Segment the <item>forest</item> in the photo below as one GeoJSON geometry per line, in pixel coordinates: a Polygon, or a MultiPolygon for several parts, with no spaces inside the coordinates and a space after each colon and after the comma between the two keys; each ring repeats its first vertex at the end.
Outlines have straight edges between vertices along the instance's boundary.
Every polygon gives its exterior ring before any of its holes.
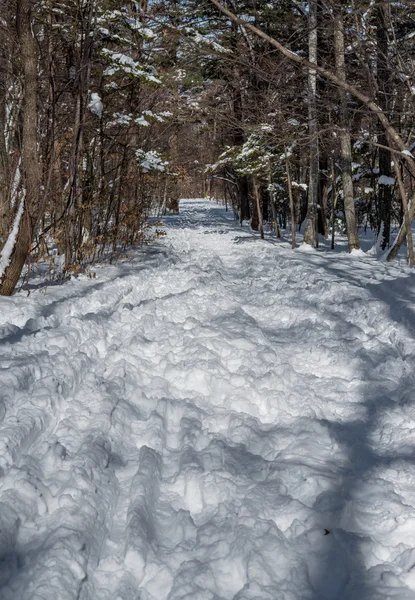
{"type": "Polygon", "coordinates": [[[415,1],[405,0],[0,0],[0,600],[415,600],[415,263],[413,243],[415,196],[415,1]]]}
{"type": "Polygon", "coordinates": [[[414,11],[413,2],[312,0],[308,2],[284,0],[269,1],[145,0],[124,2],[92,0],[64,1],[2,0],[0,39],[1,65],[0,104],[0,185],[1,295],[10,295],[32,262],[50,261],[52,270],[65,276],[85,270],[104,256],[115,259],[123,249],[149,241],[149,219],[177,209],[179,197],[208,196],[222,198],[239,219],[262,233],[266,223],[279,236],[286,231],[296,247],[295,231],[302,231],[304,244],[319,246],[319,235],[331,240],[334,248],[336,232],[347,233],[349,252],[359,251],[359,231],[369,229],[377,235],[376,254],[393,261],[404,243],[410,264],[414,264],[410,225],[414,215],[413,115],[415,92],[414,71],[414,11]]]}

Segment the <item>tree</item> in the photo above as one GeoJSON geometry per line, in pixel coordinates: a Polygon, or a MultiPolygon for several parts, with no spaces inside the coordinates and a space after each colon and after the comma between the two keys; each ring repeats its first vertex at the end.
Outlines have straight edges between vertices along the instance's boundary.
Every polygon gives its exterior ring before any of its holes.
{"type": "MultiPolygon", "coordinates": [[[[339,87],[340,113],[340,129],[339,133],[340,141],[341,167],[347,236],[348,236],[349,252],[360,248],[355,210],[354,193],[352,174],[352,152],[350,132],[347,111],[347,95],[343,87],[339,87]]],[[[344,27],[342,11],[342,5],[334,5],[334,12],[333,16],[334,26],[334,46],[336,69],[336,73],[340,81],[346,82],[345,48],[344,37],[344,27]]]]}
{"type": "Polygon", "coordinates": [[[13,229],[11,233],[15,240],[13,247],[8,248],[8,253],[3,256],[2,271],[0,275],[0,295],[10,295],[14,290],[28,255],[33,236],[34,229],[41,215],[43,203],[41,205],[40,188],[41,178],[37,142],[37,114],[38,92],[37,77],[38,49],[32,31],[32,12],[30,0],[21,0],[17,5],[16,21],[20,52],[20,57],[23,73],[22,141],[22,167],[25,189],[19,201],[19,208],[13,229]]]}
{"type": "MultiPolygon", "coordinates": [[[[391,157],[391,153],[388,147],[388,138],[387,134],[382,126],[379,127],[379,169],[378,202],[379,209],[378,230],[382,251],[389,247],[391,224],[392,194],[391,178],[392,174],[391,157]]],[[[376,32],[377,54],[377,100],[379,105],[386,115],[390,118],[390,109],[392,93],[391,86],[391,75],[389,67],[389,55],[388,28],[389,21],[388,17],[389,7],[382,2],[378,0],[376,7],[376,32]]]]}
{"type": "MultiPolygon", "coordinates": [[[[308,206],[304,239],[305,244],[313,245],[314,241],[318,247],[318,198],[319,164],[318,125],[317,114],[317,73],[314,68],[308,67],[308,115],[310,146],[309,147],[309,154],[310,158],[308,194],[308,206]]],[[[309,25],[308,40],[309,62],[317,64],[318,40],[318,4],[317,0],[309,0],[308,5],[309,25]]]]}
{"type": "MultiPolygon", "coordinates": [[[[227,8],[218,0],[210,0],[218,9],[234,22],[241,24],[256,35],[265,40],[287,58],[293,62],[304,68],[314,70],[319,74],[356,98],[368,110],[376,117],[384,128],[390,142],[402,156],[405,160],[408,169],[412,178],[415,178],[415,160],[403,139],[396,128],[390,121],[385,113],[377,103],[368,95],[352,84],[347,81],[343,81],[338,75],[329,69],[322,67],[298,54],[290,50],[282,44],[251,23],[239,17],[227,8]]],[[[393,246],[388,254],[388,259],[392,259],[396,254],[406,235],[406,228],[403,227],[396,239],[393,246]]],[[[415,202],[408,203],[410,207],[409,212],[409,217],[412,222],[415,211],[415,202]]]]}
{"type": "MultiPolygon", "coordinates": [[[[52,261],[48,246],[56,244],[59,253],[64,255],[64,273],[69,274],[84,269],[106,251],[115,257],[120,249],[145,240],[147,218],[162,193],[168,205],[178,176],[168,165],[168,131],[172,117],[171,98],[162,87],[156,64],[163,38],[151,29],[147,3],[94,0],[75,2],[61,0],[58,11],[53,0],[37,3],[27,0],[16,3],[17,15],[12,19],[13,2],[6,3],[7,27],[0,27],[0,52],[7,58],[2,65],[5,72],[4,85],[0,86],[0,157],[0,203],[2,243],[0,265],[0,294],[8,295],[13,292],[26,260],[40,258],[45,254],[52,261]]],[[[154,20],[153,25],[160,32],[163,26],[154,20]]]]}

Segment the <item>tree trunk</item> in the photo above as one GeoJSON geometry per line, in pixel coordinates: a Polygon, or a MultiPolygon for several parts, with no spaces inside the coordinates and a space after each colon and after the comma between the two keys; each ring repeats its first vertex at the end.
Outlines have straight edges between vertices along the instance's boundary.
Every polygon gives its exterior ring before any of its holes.
{"type": "MultiPolygon", "coordinates": [[[[308,203],[304,241],[306,244],[313,245],[314,241],[318,247],[317,218],[318,190],[319,156],[318,130],[316,95],[317,85],[317,74],[315,70],[310,68],[308,72],[308,113],[309,133],[310,167],[309,176],[308,203]]],[[[317,63],[317,49],[318,45],[317,22],[317,0],[309,0],[309,60],[313,63],[317,63]]]]}
{"type": "Polygon", "coordinates": [[[10,201],[11,171],[5,133],[6,131],[6,108],[8,100],[8,89],[10,84],[7,71],[11,71],[10,53],[11,49],[7,41],[7,28],[2,26],[0,29],[0,59],[2,66],[0,73],[0,246],[6,240],[10,222],[10,201]]]}
{"type": "MultiPolygon", "coordinates": [[[[388,21],[385,12],[387,8],[379,3],[379,5],[376,9],[377,53],[377,74],[378,96],[378,104],[388,117],[389,108],[390,80],[391,75],[388,63],[388,31],[387,33],[388,21]]],[[[378,187],[378,201],[380,220],[378,224],[378,233],[381,237],[380,241],[380,245],[383,251],[389,246],[390,241],[391,219],[392,197],[392,186],[388,184],[387,180],[380,179],[378,187]]],[[[387,148],[379,147],[379,177],[390,178],[392,174],[391,153],[387,148]]],[[[384,146],[388,146],[388,138],[384,129],[380,124],[379,131],[379,136],[378,140],[380,145],[384,146]]]]}
{"type": "MultiPolygon", "coordinates": [[[[234,122],[232,134],[234,145],[238,147],[242,146],[245,140],[245,136],[243,126],[243,110],[242,85],[241,76],[236,62],[233,70],[232,93],[232,103],[234,122]]],[[[250,218],[249,192],[248,177],[244,175],[235,174],[235,178],[238,185],[240,212],[240,223],[250,218]]],[[[237,54],[238,26],[232,23],[231,49],[237,54]]]]}
{"type": "Polygon", "coordinates": [[[331,189],[332,187],[331,196],[331,200],[332,204],[331,209],[331,225],[332,229],[331,236],[331,249],[335,249],[335,211],[337,203],[337,191],[336,186],[335,165],[335,161],[333,157],[332,161],[331,174],[331,189]]]}
{"type": "Polygon", "coordinates": [[[286,167],[287,183],[290,207],[291,225],[292,248],[295,249],[296,247],[295,218],[295,214],[294,203],[292,188],[290,169],[288,154],[287,148],[285,152],[286,158],[286,167]]]}
{"type": "Polygon", "coordinates": [[[269,220],[269,193],[266,188],[266,186],[262,185],[261,188],[261,197],[262,203],[261,201],[262,210],[263,222],[268,222],[269,220]]]}
{"type": "Polygon", "coordinates": [[[6,239],[9,225],[9,194],[10,180],[7,147],[4,132],[5,132],[6,100],[6,84],[0,81],[0,243],[6,239]]]}
{"type": "MultiPolygon", "coordinates": [[[[353,181],[352,176],[352,162],[351,139],[348,120],[347,109],[347,97],[344,89],[339,88],[340,104],[340,142],[341,160],[342,178],[344,201],[346,228],[348,240],[349,252],[360,248],[355,210],[353,181]]],[[[335,51],[336,73],[340,80],[346,82],[344,29],[341,5],[336,9],[334,21],[334,43],[335,51]]]]}
{"type": "Polygon", "coordinates": [[[406,193],[403,180],[400,171],[400,166],[395,156],[394,164],[394,168],[398,183],[401,197],[403,210],[404,214],[404,223],[406,231],[407,244],[408,252],[408,261],[410,266],[415,266],[415,262],[413,242],[412,233],[407,200],[406,193]]]}
{"type": "Polygon", "coordinates": [[[255,199],[257,216],[258,220],[258,224],[261,237],[261,239],[265,239],[264,238],[263,219],[260,201],[260,186],[255,176],[253,182],[253,183],[255,199]]]}
{"type": "Polygon", "coordinates": [[[277,238],[281,238],[280,228],[279,228],[277,215],[275,201],[275,195],[273,192],[271,195],[271,207],[272,215],[273,225],[275,232],[277,238]]]}
{"type": "Polygon", "coordinates": [[[18,281],[29,252],[32,240],[33,229],[39,218],[39,209],[41,173],[37,146],[37,45],[32,33],[31,20],[31,0],[21,0],[17,4],[17,22],[21,61],[23,68],[24,91],[23,106],[22,141],[22,166],[24,178],[25,196],[24,212],[20,221],[15,244],[8,267],[6,268],[0,283],[0,295],[7,296],[11,295],[18,281]]]}
{"type": "MultiPolygon", "coordinates": [[[[387,255],[387,262],[394,260],[397,256],[400,248],[407,236],[407,226],[405,222],[401,226],[398,235],[394,241],[387,255]]],[[[409,204],[407,202],[408,210],[408,218],[407,223],[411,224],[414,218],[415,212],[415,192],[413,192],[409,204]]]]}
{"type": "Polygon", "coordinates": [[[86,5],[80,25],[79,42],[79,73],[77,79],[77,93],[70,163],[70,179],[69,194],[65,218],[66,243],[65,262],[65,269],[69,269],[80,262],[80,258],[82,234],[82,213],[84,209],[82,205],[83,179],[83,164],[85,153],[84,135],[87,110],[87,103],[89,87],[93,46],[90,41],[90,37],[93,18],[93,2],[86,5]]]}
{"type": "Polygon", "coordinates": [[[320,154],[319,188],[319,195],[320,201],[318,211],[318,230],[321,235],[328,239],[327,204],[329,183],[328,168],[328,158],[326,154],[322,155],[320,154]]]}
{"type": "Polygon", "coordinates": [[[240,203],[240,223],[242,224],[244,220],[249,220],[250,218],[249,196],[248,191],[248,180],[247,176],[240,176],[238,179],[239,201],[240,203]]]}

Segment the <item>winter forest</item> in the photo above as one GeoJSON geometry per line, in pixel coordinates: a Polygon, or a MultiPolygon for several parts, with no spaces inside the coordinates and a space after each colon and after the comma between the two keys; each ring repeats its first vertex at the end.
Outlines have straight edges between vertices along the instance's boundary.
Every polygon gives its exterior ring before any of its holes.
{"type": "Polygon", "coordinates": [[[0,600],[415,600],[415,260],[413,240],[415,209],[415,0],[0,0],[0,600]]]}

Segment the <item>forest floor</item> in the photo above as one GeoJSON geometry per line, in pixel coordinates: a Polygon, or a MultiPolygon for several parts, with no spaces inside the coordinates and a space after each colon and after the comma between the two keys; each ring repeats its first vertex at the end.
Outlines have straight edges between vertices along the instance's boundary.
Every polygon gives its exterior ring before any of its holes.
{"type": "Polygon", "coordinates": [[[98,267],[96,280],[83,277],[0,300],[0,596],[1,600],[415,600],[415,278],[404,265],[382,263],[369,256],[296,251],[270,237],[264,241],[236,224],[230,213],[210,201],[182,201],[180,216],[166,218],[167,236],[116,264],[98,267]]]}

